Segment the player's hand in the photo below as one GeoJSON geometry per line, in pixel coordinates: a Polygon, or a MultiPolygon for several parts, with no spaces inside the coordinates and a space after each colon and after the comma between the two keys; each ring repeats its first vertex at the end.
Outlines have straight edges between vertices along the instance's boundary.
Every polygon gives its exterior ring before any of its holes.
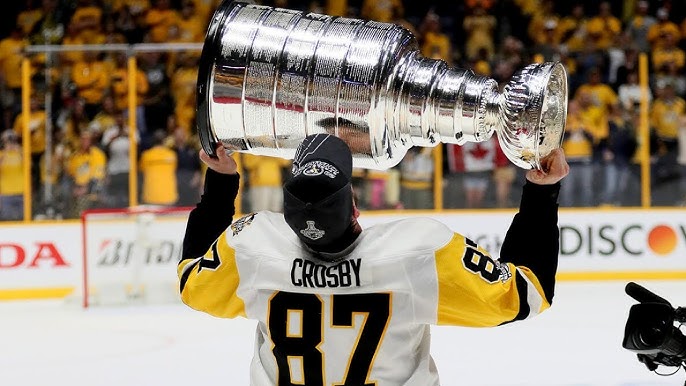
{"type": "Polygon", "coordinates": [[[211,169],[218,173],[225,174],[237,174],[237,163],[231,156],[227,154],[227,150],[221,144],[217,144],[216,150],[217,158],[213,158],[208,155],[202,148],[199,154],[201,160],[211,169]]]}
{"type": "Polygon", "coordinates": [[[566,160],[563,150],[561,148],[557,148],[545,157],[541,159],[541,169],[535,169],[529,170],[526,174],[526,179],[531,182],[540,185],[551,185],[556,183],[566,176],[569,172],[569,166],[566,160]]]}

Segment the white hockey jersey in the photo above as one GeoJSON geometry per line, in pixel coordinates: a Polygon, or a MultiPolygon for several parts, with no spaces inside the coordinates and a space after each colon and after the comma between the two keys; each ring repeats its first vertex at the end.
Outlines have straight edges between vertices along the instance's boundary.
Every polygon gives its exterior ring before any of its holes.
{"type": "Polygon", "coordinates": [[[192,308],[220,317],[231,318],[241,316],[259,321],[255,352],[251,367],[251,386],[315,385],[380,386],[430,386],[439,384],[439,377],[430,355],[429,325],[492,326],[533,316],[550,307],[538,279],[529,268],[498,262],[471,241],[431,219],[412,218],[366,228],[339,261],[327,263],[307,251],[279,213],[257,212],[243,217],[232,224],[202,257],[182,260],[178,268],[182,300],[192,308]]]}

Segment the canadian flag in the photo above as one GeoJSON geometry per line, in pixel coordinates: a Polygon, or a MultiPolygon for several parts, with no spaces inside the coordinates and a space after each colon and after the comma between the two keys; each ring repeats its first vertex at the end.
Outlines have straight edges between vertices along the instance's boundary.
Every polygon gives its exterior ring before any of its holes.
{"type": "Polygon", "coordinates": [[[496,136],[492,136],[490,139],[482,142],[468,142],[463,145],[448,144],[446,147],[447,151],[448,168],[450,172],[454,173],[458,172],[483,171],[493,170],[494,168],[508,165],[509,161],[500,147],[496,136]]]}

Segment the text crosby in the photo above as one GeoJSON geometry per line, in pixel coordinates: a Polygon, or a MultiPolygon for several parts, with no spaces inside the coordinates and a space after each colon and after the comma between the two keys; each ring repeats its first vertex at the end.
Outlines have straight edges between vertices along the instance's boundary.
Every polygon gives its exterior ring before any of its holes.
{"type": "Polygon", "coordinates": [[[330,287],[334,288],[339,287],[360,286],[360,271],[361,259],[357,259],[345,260],[333,265],[318,264],[312,261],[296,258],[293,262],[291,272],[291,276],[292,284],[297,287],[315,287],[319,288],[326,287],[330,287]]]}

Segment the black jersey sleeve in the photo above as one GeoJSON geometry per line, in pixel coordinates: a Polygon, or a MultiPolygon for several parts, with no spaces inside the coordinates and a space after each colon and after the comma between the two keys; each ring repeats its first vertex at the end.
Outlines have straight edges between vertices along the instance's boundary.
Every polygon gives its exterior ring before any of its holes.
{"type": "Polygon", "coordinates": [[[523,188],[519,211],[515,216],[508,230],[500,252],[500,261],[528,267],[537,277],[545,294],[547,302],[551,303],[554,294],[555,276],[557,272],[559,249],[558,206],[558,198],[560,187],[560,182],[553,185],[538,185],[527,181],[523,188]]]}
{"type": "Polygon", "coordinates": [[[190,213],[183,242],[182,260],[196,258],[205,254],[213,243],[232,222],[235,211],[235,200],[237,196],[239,187],[239,174],[230,175],[218,173],[209,168],[205,175],[204,191],[200,201],[190,213]]]}

